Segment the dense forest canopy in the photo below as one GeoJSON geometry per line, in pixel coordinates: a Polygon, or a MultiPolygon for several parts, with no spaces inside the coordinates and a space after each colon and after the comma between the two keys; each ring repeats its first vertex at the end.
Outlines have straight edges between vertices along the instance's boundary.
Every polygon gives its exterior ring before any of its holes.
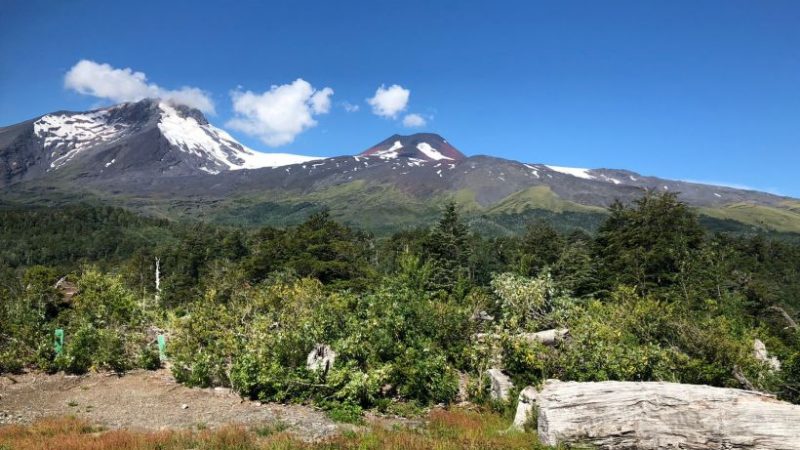
{"type": "Polygon", "coordinates": [[[757,235],[747,236],[708,232],[695,213],[671,194],[649,194],[630,205],[615,204],[596,234],[558,231],[543,221],[531,221],[519,237],[484,237],[466,226],[455,204],[445,205],[434,227],[406,230],[380,239],[337,222],[325,211],[315,213],[300,225],[284,228],[241,229],[149,219],[113,207],[74,206],[51,209],[2,209],[0,217],[0,373],[32,369],[78,373],[94,369],[122,370],[160,367],[155,335],[167,336],[168,362],[177,380],[195,386],[225,385],[255,399],[285,401],[312,401],[324,407],[356,414],[363,408],[396,409],[400,405],[424,405],[455,400],[464,373],[471,380],[467,388],[474,400],[487,398],[485,371],[500,359],[518,388],[550,378],[577,380],[661,380],[739,387],[744,383],[800,403],[800,334],[796,322],[800,308],[800,243],[757,235]],[[323,372],[308,369],[305,356],[319,344],[329,345],[338,355],[335,364],[323,372]],[[521,339],[523,333],[568,327],[571,337],[556,348],[521,339]],[[753,342],[758,338],[781,363],[780,371],[753,356],[753,342]],[[56,354],[52,340],[54,329],[65,329],[64,351],[56,354]],[[64,285],[73,283],[77,292],[66,294],[64,285]],[[475,339],[480,332],[493,342],[475,339]]]}

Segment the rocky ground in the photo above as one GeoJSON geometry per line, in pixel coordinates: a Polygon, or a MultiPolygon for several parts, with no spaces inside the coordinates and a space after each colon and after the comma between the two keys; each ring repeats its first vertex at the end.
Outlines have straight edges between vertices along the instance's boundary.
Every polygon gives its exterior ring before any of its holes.
{"type": "Polygon", "coordinates": [[[225,388],[203,389],[189,388],[175,382],[168,370],[153,371],[135,371],[122,376],[111,374],[90,374],[82,376],[52,375],[37,373],[9,376],[0,374],[0,424],[27,424],[44,417],[63,416],[75,416],[105,427],[147,431],[166,429],[196,429],[213,428],[230,424],[240,424],[250,427],[278,427],[286,429],[304,440],[318,440],[338,433],[341,427],[329,419],[324,412],[307,406],[295,405],[265,404],[241,399],[238,395],[225,388]]]}

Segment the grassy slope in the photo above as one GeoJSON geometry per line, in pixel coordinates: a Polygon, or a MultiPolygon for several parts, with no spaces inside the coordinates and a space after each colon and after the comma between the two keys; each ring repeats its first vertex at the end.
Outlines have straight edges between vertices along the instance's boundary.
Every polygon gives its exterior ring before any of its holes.
{"type": "MultiPolygon", "coordinates": [[[[435,221],[443,204],[448,201],[456,201],[464,214],[478,231],[491,235],[503,235],[519,232],[530,220],[544,220],[563,230],[579,229],[592,232],[607,214],[603,208],[578,204],[562,199],[545,186],[532,187],[512,194],[493,205],[484,208],[476,201],[474,192],[466,189],[445,193],[426,199],[413,197],[391,186],[367,183],[360,180],[331,187],[307,194],[282,191],[268,191],[231,198],[215,199],[202,198],[174,199],[135,198],[99,192],[88,192],[84,194],[66,193],[44,188],[19,192],[12,196],[4,196],[6,201],[43,205],[55,207],[80,201],[126,207],[156,217],[191,221],[198,220],[221,224],[241,226],[285,226],[300,223],[312,212],[328,208],[337,220],[381,234],[391,233],[397,230],[429,225],[435,221]]],[[[767,232],[800,234],[800,201],[787,200],[780,208],[742,203],[713,208],[702,207],[697,209],[712,230],[735,232],[767,232]]]]}
{"type": "Polygon", "coordinates": [[[604,208],[583,205],[562,199],[552,192],[550,188],[546,186],[536,186],[515,193],[510,195],[486,210],[486,214],[520,214],[532,209],[541,209],[551,211],[557,213],[569,212],[586,213],[606,213],[604,208]]]}
{"type": "Polygon", "coordinates": [[[719,219],[728,219],[767,230],[792,233],[800,233],[800,202],[796,205],[787,205],[787,209],[783,209],[765,206],[742,203],[736,203],[720,208],[699,208],[700,213],[707,216],[719,219]]]}

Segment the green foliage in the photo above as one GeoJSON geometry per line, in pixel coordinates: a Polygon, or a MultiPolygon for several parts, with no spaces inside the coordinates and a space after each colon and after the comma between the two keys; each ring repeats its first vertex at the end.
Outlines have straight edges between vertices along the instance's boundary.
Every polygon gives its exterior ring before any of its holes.
{"type": "Polygon", "coordinates": [[[337,422],[356,424],[362,424],[363,420],[362,418],[363,410],[359,405],[350,403],[337,403],[330,405],[322,405],[327,406],[326,410],[328,417],[337,422]]]}
{"type": "Polygon", "coordinates": [[[456,399],[460,374],[470,377],[472,400],[489,402],[481,379],[498,358],[519,387],[551,378],[570,380],[662,380],[740,387],[735,372],[763,390],[800,403],[800,337],[792,326],[800,308],[800,244],[754,236],[706,235],[691,211],[672,196],[651,194],[630,205],[615,204],[596,237],[580,232],[566,234],[543,222],[530,223],[524,235],[487,239],[471,232],[455,204],[446,205],[440,220],[428,229],[409,230],[381,240],[337,222],[322,210],[295,227],[245,230],[135,218],[122,210],[82,208],[70,211],[86,223],[55,211],[5,211],[8,222],[0,226],[0,244],[31,226],[39,239],[45,229],[75,244],[42,240],[54,250],[37,253],[28,237],[0,252],[11,257],[0,265],[0,372],[14,372],[28,368],[75,373],[97,370],[123,371],[136,367],[155,369],[161,366],[154,336],[164,333],[172,371],[177,380],[192,386],[229,386],[248,397],[281,402],[315,402],[340,421],[359,421],[364,408],[409,413],[456,399]],[[568,327],[571,337],[554,347],[545,347],[519,334],[568,327]],[[753,339],[760,338],[780,360],[784,370],[775,373],[753,357],[753,339]],[[320,371],[307,368],[307,355],[321,344],[336,352],[335,363],[320,371]],[[56,327],[66,330],[64,352],[56,358],[51,338],[56,327]],[[64,277],[78,287],[75,295],[55,286],[64,277]],[[155,290],[155,258],[160,264],[160,293],[155,290]],[[111,243],[117,233],[124,243],[111,243]]]}
{"type": "Polygon", "coordinates": [[[458,214],[456,204],[451,202],[446,205],[440,220],[424,239],[423,249],[427,259],[432,262],[433,274],[431,279],[432,287],[440,289],[451,290],[463,279],[470,277],[469,264],[471,253],[468,230],[458,214]]]}
{"type": "Polygon", "coordinates": [[[56,364],[60,369],[70,373],[81,374],[87,372],[92,366],[93,359],[97,352],[99,341],[99,335],[97,330],[90,324],[84,324],[78,328],[72,337],[66,343],[63,354],[56,358],[56,364]]]}
{"type": "Polygon", "coordinates": [[[129,357],[126,353],[124,340],[113,330],[107,329],[103,329],[98,334],[98,340],[96,354],[92,357],[96,367],[113,371],[117,373],[122,373],[129,369],[129,357]]]}
{"type": "Polygon", "coordinates": [[[255,281],[263,280],[271,273],[279,270],[290,269],[302,277],[316,278],[324,283],[347,287],[359,287],[373,275],[367,264],[369,248],[368,236],[333,221],[326,210],[312,215],[305,222],[294,228],[286,230],[279,230],[272,228],[265,228],[256,235],[257,240],[256,247],[251,256],[245,261],[244,266],[249,278],[255,281]]]}
{"type": "Polygon", "coordinates": [[[610,209],[611,215],[599,230],[597,238],[597,248],[604,279],[612,286],[621,284],[635,286],[644,294],[655,288],[669,286],[677,283],[679,275],[693,252],[700,248],[705,233],[698,223],[697,216],[687,206],[677,200],[677,194],[669,193],[660,194],[648,193],[629,208],[617,202],[610,209]]]}
{"type": "Polygon", "coordinates": [[[72,307],[75,315],[98,326],[109,326],[125,324],[135,324],[142,319],[138,316],[141,312],[132,294],[119,276],[103,274],[91,268],[86,270],[78,280],[78,293],[74,299],[72,307]]]}
{"type": "Polygon", "coordinates": [[[128,257],[138,248],[146,247],[169,240],[179,227],[173,227],[168,221],[145,218],[119,208],[81,205],[53,208],[0,209],[0,260],[14,267],[44,264],[51,266],[59,266],[85,261],[118,262],[128,257]]]}
{"type": "Polygon", "coordinates": [[[148,345],[144,347],[139,355],[137,366],[147,370],[156,370],[161,368],[161,362],[158,350],[152,345],[148,345]]]}
{"type": "Polygon", "coordinates": [[[509,273],[503,273],[495,277],[491,282],[491,286],[498,299],[498,311],[502,318],[504,329],[518,331],[535,331],[541,328],[544,317],[551,307],[551,299],[555,294],[553,284],[549,274],[545,273],[535,279],[509,273]]]}
{"type": "Polygon", "coordinates": [[[200,302],[191,306],[185,316],[175,319],[171,326],[173,331],[169,344],[169,353],[172,364],[172,372],[177,380],[191,386],[229,385],[227,370],[233,353],[237,346],[236,323],[225,305],[215,304],[211,302],[200,302]]]}

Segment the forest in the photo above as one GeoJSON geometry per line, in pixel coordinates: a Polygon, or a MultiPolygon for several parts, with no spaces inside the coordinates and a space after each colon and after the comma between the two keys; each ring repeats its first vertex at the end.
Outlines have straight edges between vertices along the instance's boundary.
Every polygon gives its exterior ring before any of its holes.
{"type": "Polygon", "coordinates": [[[0,374],[32,370],[80,374],[91,370],[123,372],[136,368],[155,369],[167,363],[176,379],[190,386],[229,386],[245,397],[266,401],[314,403],[341,421],[357,420],[367,408],[405,416],[429,405],[452,403],[466,392],[470,401],[504,409],[489,398],[486,372],[500,358],[517,389],[553,378],[564,380],[658,380],[742,388],[744,384],[800,404],[800,243],[757,233],[708,232],[693,210],[669,194],[648,194],[628,206],[616,202],[596,233],[558,231],[546,222],[532,221],[518,237],[485,237],[467,227],[454,203],[445,205],[435,225],[377,237],[337,222],[324,210],[289,228],[238,228],[146,218],[118,208],[83,205],[48,208],[0,208],[0,374]],[[554,328],[568,328],[570,337],[555,348],[520,338],[523,334],[554,328]],[[323,371],[307,368],[307,356],[317,345],[328,345],[336,354],[335,363],[323,371]],[[780,362],[780,371],[753,356],[753,340],[759,339],[780,362]],[[159,353],[158,335],[166,337],[165,361],[159,353]],[[64,332],[63,348],[53,344],[56,329],[64,332]]]}

